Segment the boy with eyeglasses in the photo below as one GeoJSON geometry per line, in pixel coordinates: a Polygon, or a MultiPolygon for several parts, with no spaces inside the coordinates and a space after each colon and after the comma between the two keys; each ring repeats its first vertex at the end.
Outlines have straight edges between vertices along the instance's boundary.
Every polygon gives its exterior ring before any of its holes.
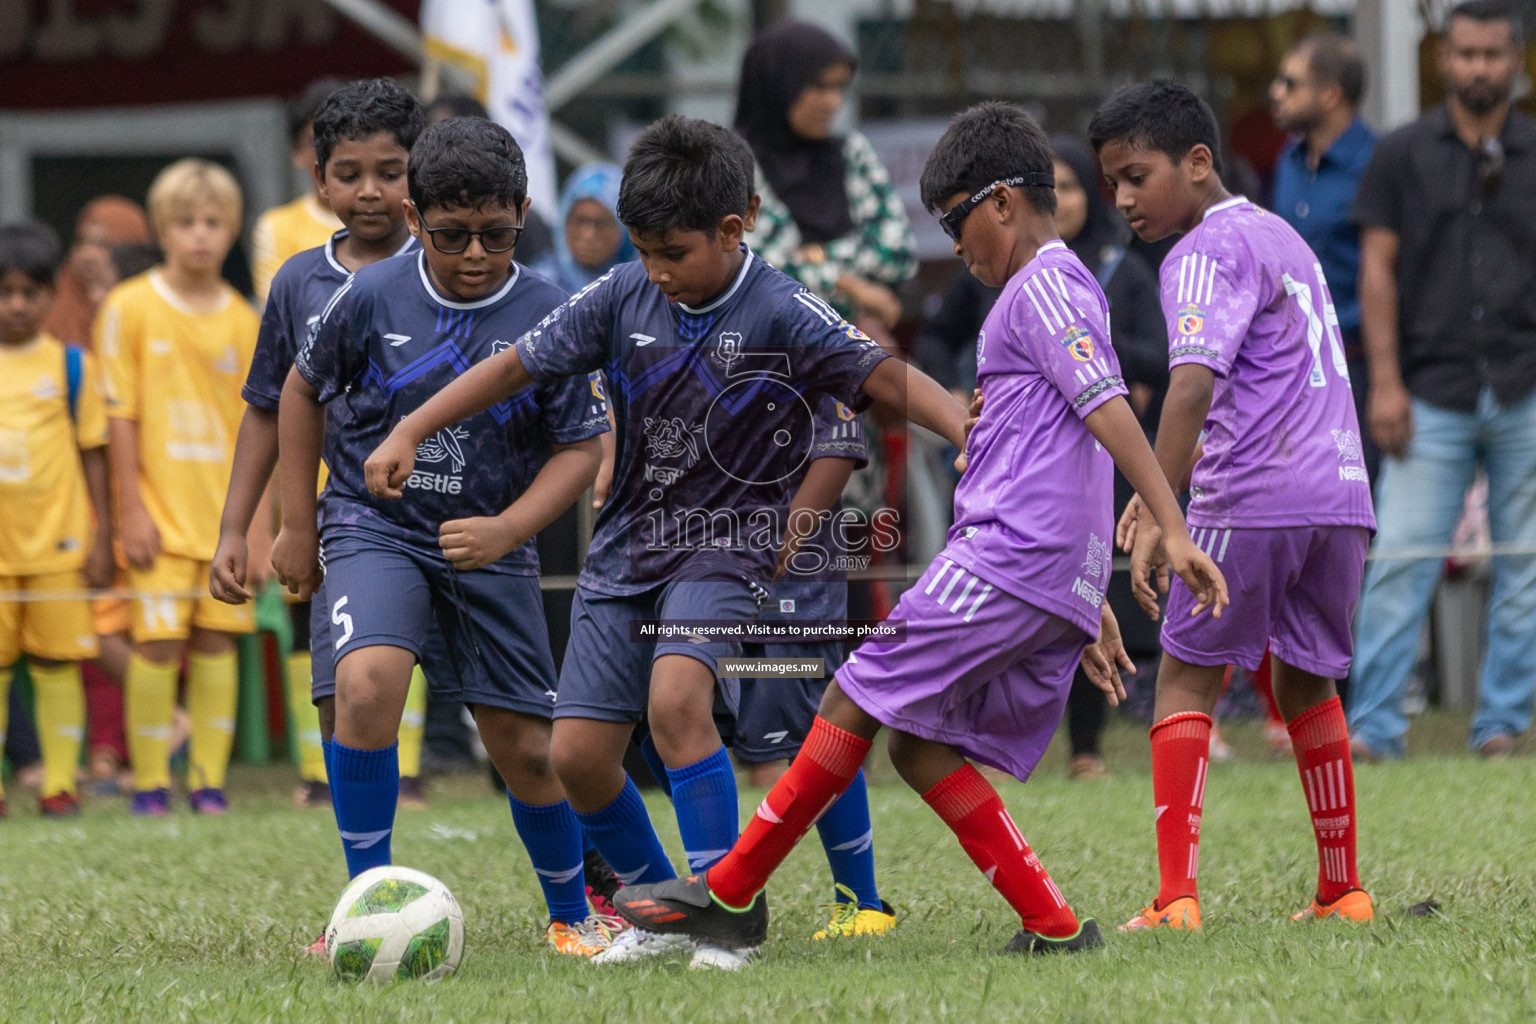
{"type": "Polygon", "coordinates": [[[361,267],[335,294],[299,352],[278,409],[284,513],[272,560],[279,580],[303,597],[313,592],[324,574],[336,675],[335,730],[328,755],[333,801],[351,875],[390,861],[399,767],[396,738],[411,675],[434,619],[453,660],[459,687],[449,695],[471,706],[488,752],[507,785],[512,817],[543,889],[549,911],[548,940],[559,953],[588,957],[608,947],[610,932],[586,908],[581,830],[548,759],[555,677],[539,586],[534,535],[568,508],[596,477],[607,410],[583,376],[524,388],[486,411],[436,430],[416,452],[421,468],[405,483],[403,500],[385,502],[368,495],[362,460],[398,421],[474,365],[503,350],[564,300],[561,290],[515,263],[512,255],[528,206],[523,155],[506,130],[486,120],[456,117],[426,129],[410,151],[406,218],[422,252],[361,267]],[[322,436],[330,475],[317,515],[314,499],[322,436]]]}

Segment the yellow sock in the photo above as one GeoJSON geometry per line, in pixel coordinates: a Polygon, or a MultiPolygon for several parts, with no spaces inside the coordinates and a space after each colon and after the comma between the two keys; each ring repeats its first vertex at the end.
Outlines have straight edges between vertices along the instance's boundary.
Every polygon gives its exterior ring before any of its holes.
{"type": "MultiPolygon", "coordinates": [[[[8,699],[15,669],[14,665],[0,668],[0,750],[4,749],[8,724],[8,699]]],[[[3,781],[0,781],[0,802],[4,799],[3,781]]]]}
{"type": "Polygon", "coordinates": [[[420,771],[427,692],[427,681],[419,665],[413,671],[401,720],[398,737],[398,753],[399,773],[401,777],[418,777],[420,771]]]}
{"type": "Polygon", "coordinates": [[[159,664],[147,661],[135,652],[130,657],[125,680],[125,716],[131,765],[137,790],[168,789],[170,785],[169,744],[178,672],[177,664],[159,664]]]}
{"type": "Polygon", "coordinates": [[[306,651],[289,654],[286,664],[288,710],[293,722],[293,733],[296,739],[299,772],[303,781],[326,783],[327,778],[318,711],[311,699],[311,655],[306,651]]]}
{"type": "Polygon", "coordinates": [[[73,794],[85,722],[85,707],[83,686],[79,664],[69,662],[47,667],[32,662],[29,666],[34,690],[36,720],[45,772],[41,795],[47,797],[62,793],[73,794]]]}
{"type": "Polygon", "coordinates": [[[191,719],[191,739],[189,753],[189,784],[192,789],[222,789],[233,744],[237,700],[238,670],[236,653],[230,652],[214,655],[192,653],[189,658],[189,695],[188,708],[191,719]]]}

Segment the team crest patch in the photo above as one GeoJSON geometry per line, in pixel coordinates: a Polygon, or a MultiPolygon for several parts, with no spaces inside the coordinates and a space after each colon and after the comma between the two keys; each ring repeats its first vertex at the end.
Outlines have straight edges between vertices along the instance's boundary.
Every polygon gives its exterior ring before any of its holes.
{"type": "Polygon", "coordinates": [[[871,341],[870,337],[854,324],[845,321],[841,326],[843,333],[850,339],[856,341],[871,341]]]}
{"type": "Polygon", "coordinates": [[[851,421],[856,418],[857,414],[848,407],[839,401],[835,403],[836,413],[839,419],[845,422],[851,421]]]}
{"type": "Polygon", "coordinates": [[[1086,362],[1092,359],[1094,355],[1094,348],[1092,339],[1088,330],[1079,325],[1074,325],[1067,332],[1061,340],[1061,345],[1066,348],[1074,360],[1086,362]]]}
{"type": "Polygon", "coordinates": [[[601,374],[595,372],[589,375],[589,388],[593,397],[606,402],[606,397],[601,374]]]}
{"type": "Polygon", "coordinates": [[[1191,302],[1179,311],[1177,322],[1178,329],[1181,335],[1186,336],[1198,335],[1203,330],[1205,309],[1191,302]]]}

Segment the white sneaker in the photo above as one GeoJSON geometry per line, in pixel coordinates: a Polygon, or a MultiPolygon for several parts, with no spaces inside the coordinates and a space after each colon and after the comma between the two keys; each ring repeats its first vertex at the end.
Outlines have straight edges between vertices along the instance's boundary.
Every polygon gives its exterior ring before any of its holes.
{"type": "Polygon", "coordinates": [[[735,950],[708,942],[697,942],[696,950],[689,965],[690,969],[738,971],[746,967],[757,956],[758,948],[750,948],[735,950]]]}
{"type": "Polygon", "coordinates": [[[607,949],[591,958],[591,962],[598,964],[631,962],[666,954],[675,950],[690,948],[694,944],[687,936],[662,934],[632,927],[615,935],[607,949]]]}

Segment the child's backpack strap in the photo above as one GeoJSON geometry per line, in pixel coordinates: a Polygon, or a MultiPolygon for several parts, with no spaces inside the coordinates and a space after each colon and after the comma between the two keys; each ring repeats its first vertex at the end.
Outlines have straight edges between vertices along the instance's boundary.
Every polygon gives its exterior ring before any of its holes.
{"type": "Polygon", "coordinates": [[[82,348],[76,345],[70,344],[65,346],[65,362],[69,413],[72,419],[77,419],[78,400],[84,372],[84,354],[82,348]]]}

